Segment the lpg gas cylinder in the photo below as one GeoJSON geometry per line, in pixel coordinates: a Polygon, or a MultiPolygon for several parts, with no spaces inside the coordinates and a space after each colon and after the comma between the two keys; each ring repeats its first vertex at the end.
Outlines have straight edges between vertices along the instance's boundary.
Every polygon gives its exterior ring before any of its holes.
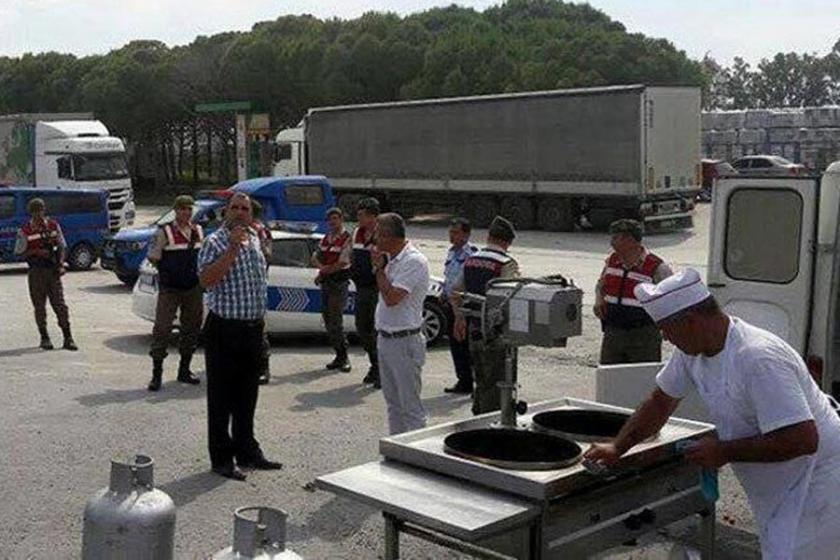
{"type": "Polygon", "coordinates": [[[101,490],[89,500],[85,508],[82,556],[84,560],[105,560],[109,559],[132,560],[168,560],[173,558],[176,509],[172,499],[165,493],[153,487],[153,461],[149,456],[137,455],[132,462],[111,461],[110,486],[101,490]]]}
{"type": "Polygon", "coordinates": [[[233,545],[224,549],[213,556],[211,560],[301,560],[301,557],[285,547],[287,514],[279,509],[264,507],[245,507],[235,510],[234,518],[233,545]]]}

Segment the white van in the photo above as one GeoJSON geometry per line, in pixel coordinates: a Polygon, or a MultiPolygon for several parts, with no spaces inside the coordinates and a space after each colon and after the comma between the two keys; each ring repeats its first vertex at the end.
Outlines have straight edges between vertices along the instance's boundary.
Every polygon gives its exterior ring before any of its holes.
{"type": "MultiPolygon", "coordinates": [[[[707,278],[708,286],[725,311],[778,335],[800,352],[822,389],[836,398],[840,397],[840,291],[840,256],[838,250],[840,203],[840,161],[831,164],[821,177],[752,177],[744,175],[721,178],[714,184],[707,278]]],[[[653,387],[653,378],[660,364],[621,364],[599,368],[596,391],[598,400],[634,408],[653,387]]],[[[703,418],[690,402],[685,416],[703,418]]]]}

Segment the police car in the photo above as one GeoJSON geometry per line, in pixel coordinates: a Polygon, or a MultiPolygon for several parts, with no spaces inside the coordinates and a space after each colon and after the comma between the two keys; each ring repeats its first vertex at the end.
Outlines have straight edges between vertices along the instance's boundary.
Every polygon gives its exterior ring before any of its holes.
{"type": "MultiPolygon", "coordinates": [[[[266,323],[266,329],[269,334],[307,334],[324,333],[325,329],[321,316],[321,289],[314,283],[318,270],[311,265],[310,258],[323,235],[318,233],[272,230],[272,255],[269,263],[266,323]]],[[[154,321],[158,289],[157,269],[145,260],[139,269],[139,277],[134,287],[132,307],[134,314],[145,320],[154,321]]],[[[448,328],[447,317],[439,299],[442,292],[442,280],[431,278],[423,310],[423,328],[428,344],[434,344],[444,336],[448,328]]],[[[344,323],[345,331],[353,333],[355,329],[353,320],[355,288],[351,281],[344,323]]]]}

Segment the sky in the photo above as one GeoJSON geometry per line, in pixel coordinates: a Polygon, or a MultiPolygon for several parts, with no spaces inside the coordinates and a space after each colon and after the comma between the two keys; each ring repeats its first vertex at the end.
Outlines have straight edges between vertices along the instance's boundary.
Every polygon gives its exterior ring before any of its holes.
{"type": "MultiPolygon", "coordinates": [[[[197,35],[210,35],[224,31],[249,30],[256,22],[276,19],[282,15],[311,14],[320,18],[353,19],[368,11],[390,11],[403,15],[451,4],[452,0],[342,0],[335,2],[307,0],[0,0],[0,56],[19,56],[26,52],[55,51],[79,55],[102,54],[136,39],[158,39],[171,46],[189,44],[197,35]]],[[[589,4],[624,24],[629,31],[669,40],[695,60],[708,54],[728,66],[736,55],[753,65],[763,58],[770,58],[778,52],[804,52],[825,55],[840,37],[840,11],[835,0],[634,0],[589,0],[589,4]]],[[[454,0],[457,4],[481,11],[501,1],[497,0],[454,0]]]]}

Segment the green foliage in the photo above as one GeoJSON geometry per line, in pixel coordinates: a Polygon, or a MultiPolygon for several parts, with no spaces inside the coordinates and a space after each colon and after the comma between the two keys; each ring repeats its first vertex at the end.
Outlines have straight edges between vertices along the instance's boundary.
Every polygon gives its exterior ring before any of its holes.
{"type": "Polygon", "coordinates": [[[370,12],[355,20],[320,20],[311,16],[288,16],[256,24],[250,32],[197,37],[190,45],[171,48],[157,41],[135,41],[103,56],[83,57],[51,53],[0,59],[0,112],[45,112],[83,110],[95,112],[116,134],[135,140],[158,135],[194,118],[192,107],[201,102],[248,100],[259,110],[270,112],[275,127],[294,125],[310,106],[642,82],[652,84],[703,84],[706,78],[701,65],[688,59],[669,42],[627,33],[622,25],[590,6],[554,0],[510,0],[483,12],[453,5],[403,17],[390,13],[370,12]]]}

